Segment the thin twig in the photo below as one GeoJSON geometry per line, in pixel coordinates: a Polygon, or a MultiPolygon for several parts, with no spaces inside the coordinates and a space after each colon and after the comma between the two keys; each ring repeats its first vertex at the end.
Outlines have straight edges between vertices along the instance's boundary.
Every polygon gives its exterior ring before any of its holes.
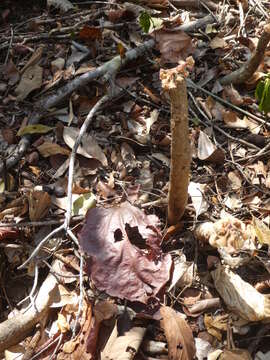
{"type": "MultiPolygon", "coordinates": [[[[197,109],[205,119],[208,124],[231,140],[238,142],[244,145],[257,150],[259,149],[257,146],[246,141],[238,138],[236,138],[227,133],[218,126],[210,121],[207,116],[201,109],[197,103],[197,102],[191,92],[188,92],[188,93],[192,100],[194,104],[197,109]]],[[[200,118],[199,121],[201,121],[200,118]]]]}
{"type": "Polygon", "coordinates": [[[189,86],[194,88],[200,90],[209,96],[210,96],[216,100],[224,105],[228,106],[233,109],[253,119],[270,128],[270,123],[259,117],[245,110],[244,110],[237,106],[225,100],[209,91],[198,85],[194,83],[191,79],[187,78],[187,83],[189,86]]]}

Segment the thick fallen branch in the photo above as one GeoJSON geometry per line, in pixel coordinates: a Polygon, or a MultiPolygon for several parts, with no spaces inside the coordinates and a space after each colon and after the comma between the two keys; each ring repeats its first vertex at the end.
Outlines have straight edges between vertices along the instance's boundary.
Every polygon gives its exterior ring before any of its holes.
{"type": "Polygon", "coordinates": [[[220,81],[221,85],[236,84],[240,84],[250,79],[261,63],[263,61],[266,48],[270,40],[270,23],[264,26],[264,30],[258,42],[256,49],[254,53],[251,57],[242,67],[235,71],[223,77],[220,81]]]}
{"type": "MultiPolygon", "coordinates": [[[[156,40],[152,39],[140,46],[127,52],[122,60],[120,56],[115,57],[111,60],[94,70],[86,73],[74,79],[61,88],[54,94],[38,102],[34,107],[34,111],[31,115],[28,121],[28,125],[32,125],[38,123],[44,114],[51,108],[55,107],[60,103],[68,98],[75,91],[92,81],[103,76],[106,80],[110,80],[112,76],[117,73],[118,70],[129,62],[138,58],[154,47],[155,41],[156,40]]],[[[30,144],[31,136],[26,134],[21,140],[17,148],[13,154],[6,159],[6,168],[7,170],[14,166],[22,157],[30,144]]],[[[0,176],[4,169],[4,165],[2,161],[0,164],[0,176]]]]}
{"type": "Polygon", "coordinates": [[[5,350],[23,340],[31,331],[35,325],[45,318],[48,313],[50,304],[52,303],[52,299],[55,298],[55,293],[57,290],[57,279],[51,274],[49,274],[46,279],[43,283],[40,289],[34,304],[36,305],[31,307],[23,314],[21,313],[5,321],[0,324],[0,353],[5,350]]]}
{"type": "MultiPolygon", "coordinates": [[[[121,59],[119,55],[92,71],[86,73],[76,78],[58,90],[55,94],[51,95],[35,104],[33,113],[29,116],[28,125],[37,124],[47,111],[51,108],[55,107],[64,100],[68,98],[75,91],[92,81],[103,76],[107,73],[107,78],[109,78],[112,73],[116,71],[122,66],[131,61],[136,59],[154,47],[155,43],[153,38],[137,48],[127,51],[125,58],[121,59]]],[[[30,144],[31,139],[31,135],[24,135],[14,152],[6,160],[6,169],[8,170],[14,166],[15,166],[25,153],[30,144]]],[[[213,23],[215,20],[212,15],[208,15],[205,17],[191,22],[187,24],[183,24],[178,28],[184,31],[189,32],[195,31],[209,23],[213,23]]],[[[0,176],[5,168],[3,162],[0,162],[0,176]]]]}
{"type": "Polygon", "coordinates": [[[199,9],[204,8],[203,5],[207,6],[210,10],[215,11],[217,10],[218,6],[217,4],[210,0],[199,0],[201,1],[195,0],[171,0],[171,3],[175,6],[179,8],[188,8],[199,9]]]}

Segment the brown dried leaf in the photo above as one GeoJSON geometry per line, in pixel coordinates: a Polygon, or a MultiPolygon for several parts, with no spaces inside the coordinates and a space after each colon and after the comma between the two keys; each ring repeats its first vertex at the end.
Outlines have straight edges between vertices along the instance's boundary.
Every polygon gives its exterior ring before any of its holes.
{"type": "Polygon", "coordinates": [[[5,78],[8,79],[8,84],[12,86],[16,84],[19,81],[20,77],[19,71],[17,69],[15,65],[11,59],[7,65],[6,65],[4,70],[5,78]]]}
{"type": "MultiPolygon", "coordinates": [[[[107,159],[103,151],[94,138],[89,134],[85,134],[82,139],[81,144],[78,148],[77,153],[91,159],[92,158],[99,160],[103,166],[107,166],[108,164],[107,159]]],[[[75,142],[80,130],[73,127],[64,127],[63,137],[66,144],[71,148],[73,148],[75,142]]]]}
{"type": "Polygon", "coordinates": [[[226,41],[222,38],[217,36],[216,37],[212,39],[210,43],[210,47],[213,49],[221,48],[224,49],[227,45],[226,41]]]}
{"type": "Polygon", "coordinates": [[[64,148],[59,145],[55,143],[48,142],[44,142],[44,143],[37,147],[38,150],[43,157],[47,157],[58,154],[65,155],[69,156],[70,152],[68,149],[64,148]]]}
{"type": "Polygon", "coordinates": [[[37,221],[45,217],[47,214],[49,210],[51,203],[51,199],[48,193],[46,192],[41,191],[37,191],[33,190],[35,191],[31,191],[28,197],[29,205],[29,216],[31,221],[37,221]]]}
{"type": "Polygon", "coordinates": [[[42,84],[43,68],[36,64],[36,65],[29,67],[23,74],[20,82],[15,91],[15,92],[17,96],[17,100],[20,101],[24,100],[33,90],[38,89],[40,88],[42,84]]]}
{"type": "Polygon", "coordinates": [[[187,323],[181,314],[176,312],[171,307],[163,306],[160,310],[163,320],[161,321],[161,325],[165,332],[166,337],[168,344],[169,358],[173,360],[188,360],[193,359],[196,353],[195,343],[193,336],[192,331],[187,323]]]}
{"type": "Polygon", "coordinates": [[[173,32],[163,29],[154,32],[155,40],[156,38],[158,48],[162,56],[162,61],[165,63],[177,63],[181,60],[185,60],[187,56],[193,53],[194,49],[191,41],[191,37],[187,35],[184,31],[178,30],[173,32]]]}

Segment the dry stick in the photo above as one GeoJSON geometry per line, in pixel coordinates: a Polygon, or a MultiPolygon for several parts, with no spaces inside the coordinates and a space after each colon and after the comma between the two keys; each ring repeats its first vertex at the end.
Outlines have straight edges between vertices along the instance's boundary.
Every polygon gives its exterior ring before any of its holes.
{"type": "Polygon", "coordinates": [[[57,281],[55,277],[51,274],[49,274],[46,279],[43,283],[40,289],[35,302],[35,306],[31,306],[31,307],[27,312],[23,314],[19,314],[1,323],[0,324],[0,353],[5,350],[23,340],[28,334],[31,330],[41,319],[45,317],[48,311],[50,305],[54,296],[55,291],[57,291],[57,281]]]}
{"type": "Polygon", "coordinates": [[[209,91],[198,85],[194,83],[191,79],[187,79],[187,85],[191,87],[200,90],[209,96],[213,97],[214,99],[223,104],[230,107],[231,108],[255,120],[268,127],[270,126],[270,125],[268,122],[261,118],[227,101],[209,91]]]}
{"type": "MultiPolygon", "coordinates": [[[[212,126],[215,129],[224,135],[228,138],[234,141],[242,144],[251,148],[256,149],[254,150],[259,150],[259,148],[255,145],[248,142],[242,139],[236,138],[226,132],[219,127],[208,119],[207,115],[202,111],[200,107],[197,103],[196,99],[194,97],[191,93],[192,92],[188,92],[188,93],[194,104],[196,108],[205,119],[208,125],[212,126]]],[[[199,122],[203,122],[199,119],[198,118],[199,122]]]]}
{"type": "Polygon", "coordinates": [[[171,146],[171,157],[170,180],[168,199],[168,220],[169,224],[176,224],[182,216],[184,212],[188,197],[188,189],[191,155],[189,139],[188,116],[188,105],[186,83],[185,79],[182,75],[173,73],[171,70],[163,70],[161,73],[162,85],[163,89],[169,93],[171,104],[171,131],[172,135],[171,146]]]}
{"type": "MultiPolygon", "coordinates": [[[[92,81],[103,76],[107,73],[111,74],[118,70],[122,66],[132,60],[135,60],[146,52],[154,47],[155,41],[156,40],[152,39],[140,46],[127,52],[126,52],[124,60],[118,55],[111,60],[92,71],[86,73],[74,79],[61,88],[54,94],[38,102],[34,107],[34,111],[29,118],[28,125],[32,125],[38,123],[44,114],[51,108],[56,107],[60,103],[68,98],[75,91],[92,81]]],[[[14,153],[6,159],[6,163],[7,169],[13,168],[22,157],[30,144],[31,136],[29,135],[24,135],[14,153]]],[[[3,171],[3,162],[0,162],[0,176],[3,171]]]]}
{"type": "Polygon", "coordinates": [[[82,139],[88,128],[93,118],[96,113],[101,107],[104,104],[108,101],[110,97],[106,95],[100,99],[91,110],[87,116],[86,119],[80,129],[80,131],[76,140],[73,146],[72,151],[70,158],[69,168],[68,181],[68,194],[67,209],[65,217],[65,221],[64,225],[66,230],[70,229],[69,228],[71,218],[72,208],[72,189],[73,183],[74,167],[77,150],[80,144],[82,139]]]}
{"type": "Polygon", "coordinates": [[[205,4],[210,10],[215,11],[216,11],[218,7],[219,6],[210,0],[200,0],[202,1],[194,0],[171,0],[171,3],[175,6],[179,8],[180,7],[196,8],[197,9],[202,7],[201,3],[202,4],[205,4]]]}
{"type": "Polygon", "coordinates": [[[221,85],[236,84],[240,84],[250,79],[259,66],[263,60],[265,51],[268,44],[270,40],[270,24],[264,25],[264,30],[258,42],[256,49],[254,53],[251,57],[242,67],[235,71],[223,77],[220,81],[221,85]]]}
{"type": "MultiPolygon", "coordinates": [[[[28,125],[32,125],[37,124],[46,112],[51,108],[55,107],[70,96],[75,91],[92,81],[100,77],[104,76],[104,74],[113,72],[115,68],[124,65],[128,62],[136,59],[153,48],[156,40],[152,39],[147,41],[142,45],[134,49],[127,51],[124,59],[121,59],[119,55],[92,71],[86,73],[76,78],[58,90],[55,94],[51,95],[35,104],[33,113],[29,116],[28,125]]],[[[19,144],[12,155],[9,156],[6,161],[7,170],[13,167],[22,157],[30,144],[31,136],[29,135],[24,135],[19,144]]],[[[213,23],[215,20],[212,15],[208,15],[205,17],[187,24],[182,25],[178,28],[187,32],[194,31],[203,26],[209,23],[213,23]]],[[[3,162],[0,162],[0,176],[4,169],[3,162]]]]}

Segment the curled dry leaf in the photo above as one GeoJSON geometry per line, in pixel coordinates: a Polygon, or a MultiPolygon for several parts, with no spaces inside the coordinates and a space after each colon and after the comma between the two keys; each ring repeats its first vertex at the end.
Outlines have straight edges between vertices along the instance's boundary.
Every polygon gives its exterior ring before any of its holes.
{"type": "Polygon", "coordinates": [[[177,63],[181,60],[183,60],[195,50],[193,46],[191,37],[187,35],[184,31],[180,30],[174,31],[170,31],[163,29],[154,32],[155,40],[156,38],[158,48],[162,56],[162,61],[165,63],[177,63]]]}
{"type": "Polygon", "coordinates": [[[146,328],[142,327],[134,327],[128,331],[122,336],[118,336],[117,327],[116,325],[104,349],[101,354],[101,360],[132,360],[136,354],[140,346],[144,336],[146,328]]]}
{"type": "Polygon", "coordinates": [[[206,184],[202,184],[193,182],[190,182],[188,188],[188,192],[191,198],[193,206],[195,210],[196,214],[196,218],[201,214],[206,212],[209,206],[206,200],[205,199],[204,195],[206,184]]]}
{"type": "Polygon", "coordinates": [[[220,265],[216,270],[211,272],[212,277],[216,288],[225,303],[230,310],[239,315],[244,319],[250,321],[259,321],[267,319],[269,320],[270,316],[270,299],[266,296],[260,293],[251,285],[243,280],[237,275],[227,268],[220,265]]]}
{"type": "Polygon", "coordinates": [[[223,163],[225,158],[225,157],[224,153],[222,149],[218,149],[212,142],[208,136],[207,134],[202,131],[200,131],[198,142],[198,157],[200,160],[213,162],[216,163],[223,163]]]}
{"type": "Polygon", "coordinates": [[[158,218],[153,215],[145,215],[142,211],[126,202],[117,207],[105,209],[101,208],[92,209],[87,213],[86,222],[79,235],[80,247],[89,257],[87,264],[88,268],[87,270],[97,288],[102,291],[106,291],[109,295],[121,298],[125,298],[131,301],[139,301],[145,304],[151,296],[156,296],[169,279],[171,266],[172,261],[170,255],[163,255],[160,249],[161,239],[161,235],[157,227],[158,223],[158,218]],[[144,250],[148,245],[148,251],[144,250]]]}
{"type": "Polygon", "coordinates": [[[214,223],[208,222],[200,224],[195,228],[194,234],[199,241],[208,243],[212,246],[216,248],[225,248],[228,253],[232,253],[238,250],[243,249],[254,249],[254,232],[252,228],[248,225],[246,225],[241,221],[231,216],[227,216],[214,223]]]}
{"type": "MultiPolygon", "coordinates": [[[[89,134],[85,134],[82,139],[81,144],[78,148],[77,153],[82,155],[86,157],[87,158],[93,158],[99,160],[103,166],[107,166],[108,165],[106,156],[105,155],[100,147],[97,143],[95,139],[89,134]]],[[[63,137],[66,144],[72,149],[77,138],[80,130],[73,127],[64,127],[63,137]]]]}
{"type": "Polygon", "coordinates": [[[68,149],[64,148],[59,145],[55,143],[48,142],[44,142],[44,143],[37,147],[37,149],[42,156],[46,158],[47,157],[54,155],[60,154],[69,156],[70,152],[68,149]]]}
{"type": "Polygon", "coordinates": [[[51,199],[48,193],[43,191],[35,191],[35,190],[30,192],[28,197],[29,205],[29,216],[31,221],[37,221],[45,217],[48,213],[51,203],[51,199]]]}
{"type": "Polygon", "coordinates": [[[207,314],[205,314],[204,317],[204,323],[208,333],[215,337],[216,338],[220,341],[222,341],[222,332],[227,332],[228,315],[220,315],[214,316],[207,314]]]}
{"type": "Polygon", "coordinates": [[[193,336],[192,331],[182,315],[171,308],[164,305],[160,310],[162,317],[161,325],[165,332],[166,337],[168,344],[169,358],[173,360],[188,360],[193,359],[196,353],[195,342],[193,336]]]}

